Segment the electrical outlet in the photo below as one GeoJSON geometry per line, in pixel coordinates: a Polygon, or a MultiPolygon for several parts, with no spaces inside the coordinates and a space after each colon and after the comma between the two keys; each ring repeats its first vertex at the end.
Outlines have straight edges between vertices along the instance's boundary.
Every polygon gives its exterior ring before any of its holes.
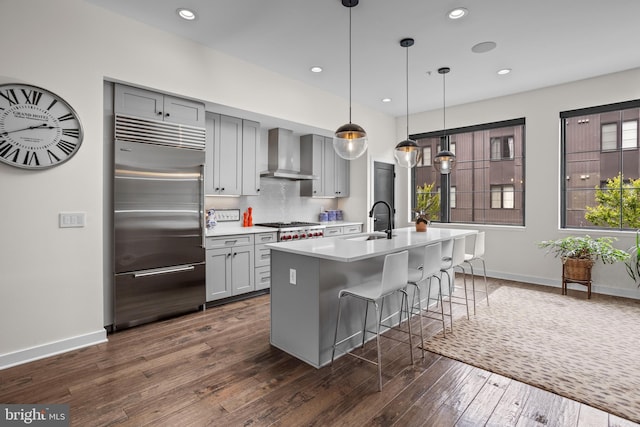
{"type": "Polygon", "coordinates": [[[60,212],[59,215],[59,228],[71,228],[84,227],[86,220],[86,212],[60,212]]]}
{"type": "Polygon", "coordinates": [[[296,282],[296,270],[294,269],[290,269],[290,284],[294,285],[298,284],[296,282]]]}

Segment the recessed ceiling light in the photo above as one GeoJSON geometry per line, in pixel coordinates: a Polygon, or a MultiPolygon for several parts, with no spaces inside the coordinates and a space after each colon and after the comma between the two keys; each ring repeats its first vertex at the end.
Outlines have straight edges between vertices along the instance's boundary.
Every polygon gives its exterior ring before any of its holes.
{"type": "Polygon", "coordinates": [[[512,70],[509,68],[504,68],[497,71],[498,76],[499,75],[504,75],[509,74],[512,70]]]}
{"type": "Polygon", "coordinates": [[[176,12],[180,18],[190,21],[191,21],[196,19],[196,15],[195,12],[189,9],[183,8],[179,8],[176,12]]]}
{"type": "Polygon", "coordinates": [[[454,20],[459,19],[467,15],[469,11],[465,8],[459,7],[461,8],[456,8],[452,10],[448,13],[448,18],[454,20]]]}
{"type": "Polygon", "coordinates": [[[319,73],[323,71],[322,67],[318,66],[314,66],[310,68],[310,71],[314,73],[319,73]]]}
{"type": "Polygon", "coordinates": [[[385,98],[381,99],[381,102],[386,103],[388,103],[392,101],[392,99],[390,98],[385,98]]]}
{"type": "Polygon", "coordinates": [[[490,51],[496,48],[496,43],[492,41],[485,41],[487,42],[482,42],[475,45],[471,48],[472,52],[477,53],[485,53],[490,51]]]}

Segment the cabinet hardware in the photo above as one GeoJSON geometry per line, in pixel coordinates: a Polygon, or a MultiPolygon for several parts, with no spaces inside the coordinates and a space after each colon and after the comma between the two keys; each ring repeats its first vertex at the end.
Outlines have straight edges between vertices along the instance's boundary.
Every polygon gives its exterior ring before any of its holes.
{"type": "Polygon", "coordinates": [[[189,271],[193,271],[194,270],[194,266],[185,266],[187,267],[182,267],[162,270],[160,271],[155,271],[139,273],[136,273],[133,275],[135,279],[136,278],[165,274],[172,273],[189,271]]]}

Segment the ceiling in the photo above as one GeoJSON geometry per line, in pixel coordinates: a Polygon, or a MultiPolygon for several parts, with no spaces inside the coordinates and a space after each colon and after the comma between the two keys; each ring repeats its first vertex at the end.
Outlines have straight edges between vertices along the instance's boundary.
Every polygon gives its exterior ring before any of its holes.
{"type": "Polygon", "coordinates": [[[348,9],[338,0],[87,0],[115,12],[189,39],[348,99],[349,95],[349,10],[352,15],[352,101],[394,116],[404,116],[407,110],[406,57],[409,53],[409,109],[411,113],[441,108],[443,104],[443,78],[436,70],[447,65],[452,71],[446,75],[446,106],[491,98],[639,67],[637,22],[640,15],[640,0],[361,0],[358,6],[348,9]],[[179,19],[175,10],[186,6],[197,13],[197,19],[190,22],[179,19]],[[496,48],[486,53],[474,53],[471,46],[488,41],[496,42],[496,48]],[[455,7],[465,7],[469,12],[466,17],[453,21],[446,14],[455,7]],[[413,47],[403,49],[398,42],[407,36],[416,39],[413,47]],[[313,65],[323,66],[324,72],[317,74],[309,72],[313,65]],[[498,75],[497,71],[503,68],[513,69],[509,75],[498,75]],[[382,103],[384,97],[392,98],[392,102],[382,103]]]}

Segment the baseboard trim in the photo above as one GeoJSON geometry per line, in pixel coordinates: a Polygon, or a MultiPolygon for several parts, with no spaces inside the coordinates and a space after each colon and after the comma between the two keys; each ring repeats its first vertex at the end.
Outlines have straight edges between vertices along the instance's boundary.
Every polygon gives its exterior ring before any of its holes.
{"type": "MultiPolygon", "coordinates": [[[[551,280],[542,278],[491,271],[487,270],[487,276],[489,277],[522,282],[558,288],[561,288],[562,284],[561,279],[557,279],[551,280]]],[[[593,283],[592,286],[592,292],[605,295],[628,298],[637,300],[640,299],[639,292],[632,289],[626,289],[614,288],[593,283]]],[[[569,283],[567,287],[569,289],[586,291],[586,287],[576,284],[569,283]]]]}
{"type": "Polygon", "coordinates": [[[105,328],[94,332],[65,339],[25,349],[10,353],[0,355],[0,370],[52,356],[74,350],[102,343],[107,342],[107,336],[105,328]]]}

